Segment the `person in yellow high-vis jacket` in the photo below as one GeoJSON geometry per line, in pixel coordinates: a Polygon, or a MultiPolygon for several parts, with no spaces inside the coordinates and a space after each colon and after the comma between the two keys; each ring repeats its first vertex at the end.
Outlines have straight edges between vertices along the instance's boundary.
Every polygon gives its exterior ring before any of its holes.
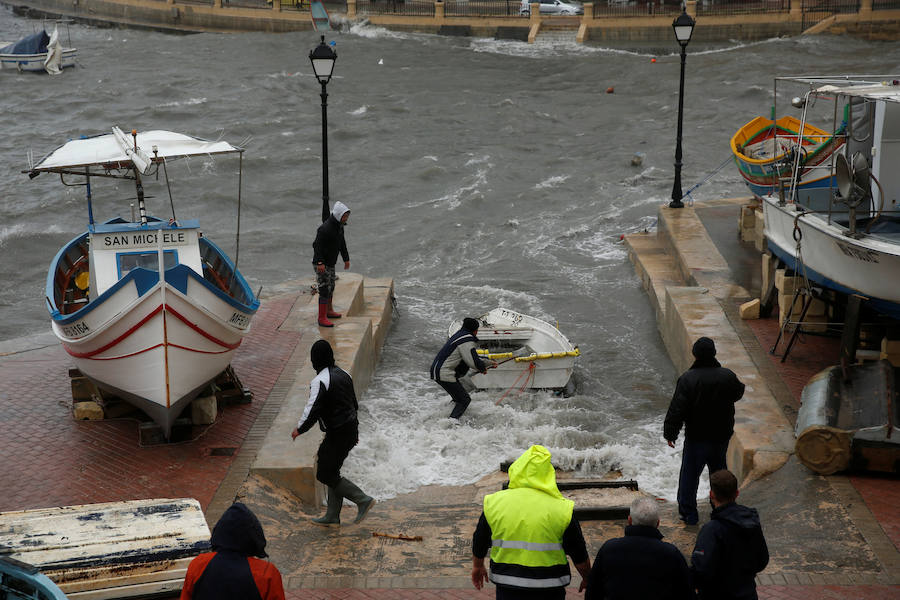
{"type": "Polygon", "coordinates": [[[550,452],[541,445],[532,445],[509,467],[509,488],[484,497],[483,511],[473,536],[473,567],[471,576],[475,588],[481,590],[485,581],[490,580],[496,585],[497,600],[564,599],[571,576],[567,554],[583,578],[579,591],[585,589],[590,570],[590,560],[579,522],[573,513],[575,504],[562,496],[558,489],[550,452]],[[486,570],[484,560],[490,547],[490,576],[486,570]]]}

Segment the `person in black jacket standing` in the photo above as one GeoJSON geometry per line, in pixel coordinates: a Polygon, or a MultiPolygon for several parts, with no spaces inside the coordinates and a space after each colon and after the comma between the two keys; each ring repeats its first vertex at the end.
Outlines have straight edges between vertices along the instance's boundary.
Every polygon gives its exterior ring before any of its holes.
{"type": "Polygon", "coordinates": [[[699,534],[691,557],[693,581],[702,600],[757,600],[755,576],[768,565],[769,555],[758,514],[755,509],[740,505],[735,502],[739,492],[736,478],[729,470],[719,470],[710,475],[710,500],[713,506],[711,521],[705,524],[699,534]]]}
{"type": "Polygon", "coordinates": [[[333,323],[329,319],[341,318],[341,314],[334,311],[332,300],[336,277],[335,267],[339,253],[343,259],[345,271],[350,268],[350,261],[344,234],[344,228],[350,216],[350,209],[341,202],[336,202],[329,217],[318,227],[313,246],[314,254],[312,262],[315,269],[319,296],[318,319],[318,325],[322,327],[333,327],[333,323]]]}
{"type": "Polygon", "coordinates": [[[658,531],[659,513],[655,499],[641,496],[632,502],[624,537],[607,540],[598,552],[591,571],[584,600],[620,600],[643,599],[666,600],[691,600],[693,596],[687,562],[681,552],[672,544],[662,541],[663,535],[658,531]]]}
{"type": "Polygon", "coordinates": [[[326,513],[323,517],[310,519],[313,523],[324,526],[339,526],[343,498],[348,498],[357,505],[358,511],[354,523],[361,522],[375,501],[352,482],[340,475],[340,470],[351,449],[358,443],[358,422],[357,418],[358,404],[350,375],[336,366],[332,346],[325,340],[318,340],[311,347],[311,363],[317,374],[310,384],[310,397],[297,427],[291,434],[293,440],[307,431],[317,422],[325,435],[318,449],[316,479],[328,487],[326,513]]]}
{"type": "Polygon", "coordinates": [[[689,525],[697,525],[699,517],[697,507],[697,492],[700,476],[705,466],[711,473],[726,468],[726,453],[734,425],[734,403],[742,398],[745,386],[730,369],[725,368],[715,359],[716,349],[713,340],[702,336],[693,345],[692,352],[695,360],[690,369],[679,377],[664,423],[664,436],[669,446],[674,448],[681,426],[685,425],[685,437],[677,496],[680,519],[689,525]]]}

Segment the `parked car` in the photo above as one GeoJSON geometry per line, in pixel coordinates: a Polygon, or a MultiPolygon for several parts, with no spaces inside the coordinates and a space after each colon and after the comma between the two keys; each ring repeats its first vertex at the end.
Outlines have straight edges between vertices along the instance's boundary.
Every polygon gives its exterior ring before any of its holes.
{"type": "MultiPolygon", "coordinates": [[[[562,0],[538,0],[540,5],[540,14],[577,15],[583,14],[584,10],[581,4],[565,2],[562,0]]],[[[520,13],[526,15],[530,14],[530,10],[531,0],[521,0],[521,4],[520,13]]]]}

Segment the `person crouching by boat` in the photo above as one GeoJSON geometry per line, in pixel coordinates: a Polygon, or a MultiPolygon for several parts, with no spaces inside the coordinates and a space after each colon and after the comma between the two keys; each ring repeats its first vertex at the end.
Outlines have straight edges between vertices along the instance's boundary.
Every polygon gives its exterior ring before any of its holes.
{"type": "Polygon", "coordinates": [[[496,362],[492,361],[487,364],[478,357],[477,350],[478,340],[476,336],[479,325],[478,319],[467,317],[463,319],[462,328],[452,335],[437,354],[430,368],[430,377],[440,385],[450,396],[455,405],[449,417],[459,420],[471,402],[471,398],[459,380],[471,369],[484,374],[489,367],[497,367],[496,362]]]}
{"type": "Polygon", "coordinates": [[[200,554],[189,563],[179,600],[244,600],[252,598],[263,600],[285,600],[281,572],[270,562],[262,559],[268,557],[265,551],[266,541],[261,524],[253,512],[244,503],[234,503],[223,514],[214,527],[210,540],[212,552],[200,554]]]}
{"type": "Polygon", "coordinates": [[[358,443],[358,403],[355,395],[352,378],[347,372],[336,366],[332,346],[325,340],[317,340],[311,348],[311,362],[316,374],[311,382],[309,399],[298,425],[291,433],[292,440],[310,429],[317,421],[325,436],[318,449],[316,478],[328,488],[326,513],[323,517],[310,519],[314,524],[325,526],[339,526],[343,498],[348,498],[357,505],[358,511],[354,523],[361,522],[375,501],[352,482],[340,475],[340,470],[351,449],[358,443]]]}
{"type": "Polygon", "coordinates": [[[335,325],[328,319],[336,319],[342,317],[341,313],[335,312],[332,302],[332,298],[335,286],[336,274],[335,270],[338,254],[344,259],[344,270],[350,269],[350,261],[344,234],[344,228],[348,221],[350,214],[349,208],[341,202],[336,202],[328,218],[318,227],[313,246],[314,254],[312,262],[315,268],[319,296],[318,319],[318,325],[322,327],[331,327],[335,325]]]}

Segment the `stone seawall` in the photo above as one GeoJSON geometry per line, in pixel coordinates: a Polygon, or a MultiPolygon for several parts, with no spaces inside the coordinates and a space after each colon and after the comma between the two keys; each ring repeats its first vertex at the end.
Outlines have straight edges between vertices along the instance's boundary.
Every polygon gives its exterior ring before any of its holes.
{"type": "MultiPolygon", "coordinates": [[[[0,0],[19,14],[36,17],[66,17],[91,24],[153,29],[177,32],[284,32],[312,30],[309,10],[283,9],[278,1],[271,7],[250,8],[229,6],[226,0],[213,0],[209,3],[183,2],[175,0],[0,0]]],[[[611,15],[593,15],[593,3],[585,3],[585,14],[578,17],[562,17],[538,14],[499,16],[445,16],[444,2],[435,0],[433,16],[421,16],[393,13],[364,14],[357,11],[356,0],[347,0],[337,3],[326,3],[331,13],[333,26],[363,21],[392,30],[533,41],[543,28],[559,29],[562,20],[573,21],[564,25],[575,33],[577,41],[627,43],[672,42],[672,14],[619,17],[611,15]]],[[[803,13],[797,0],[789,11],[734,15],[697,15],[696,2],[688,0],[687,12],[697,17],[698,24],[692,39],[702,42],[718,42],[732,40],[752,41],[808,33],[846,34],[873,40],[900,40],[900,10],[872,10],[872,0],[862,0],[859,12],[850,14],[803,13]]]]}

